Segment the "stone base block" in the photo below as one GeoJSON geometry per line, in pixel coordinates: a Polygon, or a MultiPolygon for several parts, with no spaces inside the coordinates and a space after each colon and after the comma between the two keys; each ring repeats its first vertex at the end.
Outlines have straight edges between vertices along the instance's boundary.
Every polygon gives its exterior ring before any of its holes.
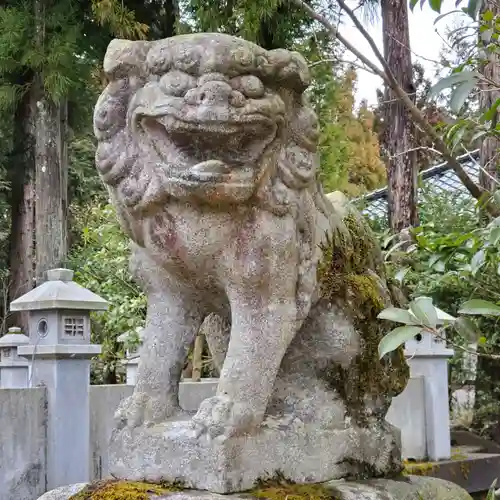
{"type": "Polygon", "coordinates": [[[110,463],[109,470],[113,477],[132,481],[163,482],[178,482],[188,488],[211,491],[224,494],[252,489],[258,481],[272,478],[279,475],[297,483],[313,483],[346,477],[355,474],[382,475],[398,466],[398,433],[388,424],[380,424],[378,428],[326,428],[296,420],[286,425],[282,421],[268,418],[255,434],[229,438],[221,436],[211,440],[206,434],[198,436],[188,421],[174,421],[148,428],[124,428],[113,432],[109,449],[110,463]]]}
{"type": "MultiPolygon", "coordinates": [[[[466,491],[454,484],[439,479],[415,476],[408,476],[394,480],[384,479],[362,482],[333,481],[321,485],[337,500],[473,500],[466,491]]],[[[244,494],[222,495],[214,493],[190,490],[179,492],[171,492],[161,496],[151,493],[151,499],[160,500],[252,500],[251,492],[244,494]]],[[[83,489],[84,485],[76,485],[71,488],[65,487],[54,490],[42,496],[37,500],[69,500],[75,494],[83,489]]],[[[300,500],[301,495],[293,495],[294,499],[300,500]]],[[[113,497],[121,500],[121,496],[117,495],[113,497]]],[[[310,497],[304,495],[304,499],[310,497]]]]}

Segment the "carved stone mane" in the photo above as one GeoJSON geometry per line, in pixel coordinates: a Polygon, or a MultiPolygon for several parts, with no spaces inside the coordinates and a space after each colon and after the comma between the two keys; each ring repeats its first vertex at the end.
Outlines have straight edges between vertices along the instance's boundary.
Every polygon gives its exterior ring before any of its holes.
{"type": "Polygon", "coordinates": [[[152,42],[112,41],[103,66],[110,82],[95,107],[95,132],[98,139],[97,167],[108,186],[123,228],[135,243],[131,266],[148,297],[148,313],[135,393],[120,406],[111,446],[111,473],[128,479],[183,480],[187,486],[225,492],[251,487],[256,480],[279,471],[295,481],[317,481],[346,476],[362,469],[381,475],[400,467],[396,436],[384,419],[391,397],[399,393],[408,379],[407,366],[397,355],[379,362],[376,347],[384,332],[375,315],[391,301],[380,263],[380,252],[368,227],[342,199],[329,202],[316,179],[318,123],[303,94],[309,83],[308,67],[301,55],[283,50],[267,51],[244,40],[220,34],[196,34],[152,42]],[[178,385],[187,351],[205,317],[214,312],[232,324],[216,397],[204,400],[197,414],[187,420],[178,406],[178,385]]]}

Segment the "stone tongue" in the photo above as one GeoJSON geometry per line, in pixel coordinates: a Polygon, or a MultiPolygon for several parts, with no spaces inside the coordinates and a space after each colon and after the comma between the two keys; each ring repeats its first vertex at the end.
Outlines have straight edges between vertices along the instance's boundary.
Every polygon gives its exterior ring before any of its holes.
{"type": "Polygon", "coordinates": [[[190,173],[195,174],[225,174],[230,173],[231,168],[220,160],[209,160],[197,164],[190,169],[190,173]]]}

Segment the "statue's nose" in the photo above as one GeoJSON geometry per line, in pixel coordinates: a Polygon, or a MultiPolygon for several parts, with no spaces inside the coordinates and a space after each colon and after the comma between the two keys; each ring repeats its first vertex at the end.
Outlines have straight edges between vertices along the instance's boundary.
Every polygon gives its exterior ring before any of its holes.
{"type": "Polygon", "coordinates": [[[186,94],[185,99],[191,104],[212,106],[210,105],[222,105],[226,106],[229,105],[231,95],[233,91],[231,87],[228,83],[221,81],[209,81],[194,89],[192,89],[186,94]]]}

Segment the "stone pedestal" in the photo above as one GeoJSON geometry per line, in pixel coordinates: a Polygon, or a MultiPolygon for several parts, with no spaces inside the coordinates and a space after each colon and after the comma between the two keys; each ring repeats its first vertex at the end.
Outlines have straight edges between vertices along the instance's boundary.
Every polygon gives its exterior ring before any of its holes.
{"type": "MultiPolygon", "coordinates": [[[[333,481],[317,487],[323,488],[337,500],[472,500],[467,492],[454,484],[435,478],[411,476],[398,478],[394,480],[384,479],[362,482],[355,482],[333,481]]],[[[151,492],[150,498],[158,500],[250,500],[254,497],[251,491],[245,494],[223,495],[201,491],[188,490],[179,492],[170,492],[160,496],[151,492]]],[[[83,489],[85,485],[74,485],[65,487],[49,492],[37,500],[69,500],[75,494],[83,489]]],[[[300,490],[294,493],[292,488],[289,495],[295,499],[300,500],[310,498],[310,496],[300,495],[300,490]]],[[[264,498],[260,493],[258,498],[264,498]]],[[[123,498],[118,495],[113,498],[123,498]]],[[[283,497],[287,496],[285,491],[283,497]]]]}
{"type": "Polygon", "coordinates": [[[268,419],[250,439],[246,436],[209,438],[206,434],[198,436],[188,420],[169,422],[151,427],[132,428],[128,427],[113,431],[110,447],[110,472],[113,476],[134,481],[163,482],[180,482],[187,487],[219,493],[230,493],[251,489],[258,480],[268,479],[280,474],[294,482],[320,482],[344,477],[353,471],[353,463],[359,464],[359,473],[379,474],[388,470],[397,460],[396,456],[399,452],[397,431],[390,426],[359,428],[352,426],[345,428],[323,428],[315,423],[305,423],[297,419],[286,424],[281,420],[268,419]]]}

